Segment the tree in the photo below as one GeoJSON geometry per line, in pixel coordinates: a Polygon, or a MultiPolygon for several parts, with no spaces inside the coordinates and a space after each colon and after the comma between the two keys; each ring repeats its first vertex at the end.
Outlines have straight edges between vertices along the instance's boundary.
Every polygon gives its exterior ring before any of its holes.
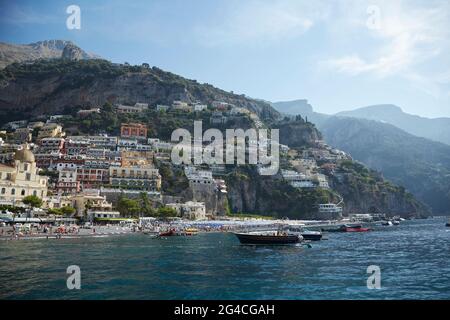
{"type": "Polygon", "coordinates": [[[158,210],[158,215],[161,217],[176,217],[177,215],[177,211],[173,208],[168,207],[164,206],[165,207],[160,207],[158,210]]]}
{"type": "Polygon", "coordinates": [[[61,209],[57,208],[50,208],[49,210],[48,208],[47,214],[52,215],[62,215],[62,213],[61,209]]]}
{"type": "Polygon", "coordinates": [[[138,202],[135,200],[123,197],[121,197],[118,202],[117,205],[117,209],[120,213],[123,216],[127,217],[131,216],[135,216],[139,213],[141,209],[138,202]]]}
{"type": "Polygon", "coordinates": [[[32,208],[39,208],[42,206],[43,200],[38,197],[34,195],[30,195],[23,198],[22,202],[27,205],[28,205],[32,208]]]}
{"type": "Polygon", "coordinates": [[[83,221],[86,221],[88,216],[88,212],[92,207],[92,200],[88,199],[85,204],[84,206],[83,217],[83,221]]]}
{"type": "Polygon", "coordinates": [[[70,206],[65,206],[60,209],[61,213],[65,216],[72,216],[74,213],[75,215],[76,209],[70,206]]]}
{"type": "Polygon", "coordinates": [[[155,208],[154,210],[151,200],[148,197],[147,193],[143,192],[141,192],[140,195],[141,206],[144,216],[155,216],[156,214],[155,208]]]}

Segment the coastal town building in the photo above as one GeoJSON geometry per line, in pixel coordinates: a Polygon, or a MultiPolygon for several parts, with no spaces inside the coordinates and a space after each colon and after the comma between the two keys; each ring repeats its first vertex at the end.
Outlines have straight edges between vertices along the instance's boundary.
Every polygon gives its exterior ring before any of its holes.
{"type": "Polygon", "coordinates": [[[88,219],[91,221],[98,221],[96,222],[103,220],[111,220],[120,218],[120,211],[108,210],[103,211],[99,210],[88,210],[88,219]]]}
{"type": "Polygon", "coordinates": [[[158,104],[156,107],[157,112],[158,111],[160,111],[164,112],[169,110],[170,108],[170,106],[158,104]]]}
{"type": "Polygon", "coordinates": [[[73,195],[78,193],[81,189],[81,184],[79,180],[77,180],[77,168],[69,167],[64,168],[60,168],[58,171],[58,181],[56,186],[56,190],[58,195],[73,195]]]}
{"type": "Polygon", "coordinates": [[[179,101],[173,101],[172,105],[172,109],[175,110],[184,111],[186,112],[193,111],[193,107],[188,104],[187,102],[179,101]]]}
{"type": "Polygon", "coordinates": [[[17,121],[13,121],[9,122],[4,125],[3,124],[3,128],[13,130],[17,130],[15,129],[21,128],[27,125],[27,120],[19,120],[17,121]]]}
{"type": "Polygon", "coordinates": [[[16,143],[21,144],[30,142],[32,138],[31,130],[27,127],[23,128],[18,128],[14,131],[12,139],[13,142],[16,143]]]}
{"type": "Polygon", "coordinates": [[[322,174],[319,173],[314,175],[314,179],[316,180],[319,187],[321,188],[328,189],[329,187],[328,181],[326,176],[323,174],[322,174]]]}
{"type": "Polygon", "coordinates": [[[46,124],[42,121],[32,121],[34,122],[29,122],[27,127],[32,130],[35,129],[37,129],[42,127],[46,124]]]}
{"type": "Polygon", "coordinates": [[[109,167],[109,183],[111,186],[123,188],[128,189],[140,190],[155,191],[159,191],[161,187],[161,175],[159,174],[159,170],[150,165],[138,165],[134,166],[109,167]]]}
{"type": "Polygon", "coordinates": [[[89,142],[85,141],[79,140],[66,139],[64,146],[65,152],[68,155],[86,155],[88,150],[90,146],[89,142]]]}
{"type": "Polygon", "coordinates": [[[193,105],[194,111],[200,112],[206,110],[207,110],[207,105],[198,103],[197,103],[193,105]]]}
{"type": "Polygon", "coordinates": [[[69,136],[65,139],[70,140],[73,142],[82,142],[86,143],[90,146],[88,147],[104,148],[112,150],[115,150],[117,146],[118,138],[114,136],[109,136],[105,134],[106,135],[73,136],[69,136]]]}
{"type": "Polygon", "coordinates": [[[318,217],[322,219],[328,219],[330,220],[341,219],[343,210],[342,207],[332,203],[328,203],[326,204],[319,204],[318,213],[318,217]]]}
{"type": "Polygon", "coordinates": [[[135,138],[141,140],[146,140],[147,138],[147,132],[148,130],[146,126],[142,124],[138,123],[127,123],[121,125],[121,137],[124,138],[135,138]]]}
{"type": "Polygon", "coordinates": [[[44,138],[40,140],[39,145],[38,152],[41,153],[62,153],[63,150],[65,145],[65,139],[63,138],[59,138],[54,137],[50,138],[44,138]]]}
{"type": "Polygon", "coordinates": [[[7,203],[14,204],[27,196],[34,195],[43,198],[47,195],[47,177],[39,175],[39,170],[36,165],[35,159],[33,154],[29,149],[24,146],[23,148],[15,152],[14,160],[14,164],[11,166],[0,164],[0,201],[3,203],[7,203]]]}
{"type": "Polygon", "coordinates": [[[186,219],[195,220],[202,220],[206,219],[206,211],[204,202],[187,201],[189,202],[181,203],[171,203],[166,205],[167,207],[172,208],[176,211],[178,215],[186,219]]]}
{"type": "Polygon", "coordinates": [[[76,210],[77,216],[83,216],[84,214],[89,212],[92,216],[96,212],[103,212],[112,211],[112,204],[107,201],[105,197],[100,195],[98,191],[94,192],[90,191],[91,192],[85,192],[72,196],[72,202],[73,206],[76,210]]]}
{"type": "Polygon", "coordinates": [[[86,117],[92,114],[99,114],[101,113],[100,108],[90,108],[92,109],[79,110],[77,113],[78,116],[82,117],[86,117]]]}
{"type": "Polygon", "coordinates": [[[288,181],[290,185],[296,188],[314,188],[315,186],[311,178],[305,175],[292,170],[281,170],[281,173],[284,180],[288,181]]]}
{"type": "Polygon", "coordinates": [[[37,140],[41,140],[45,138],[49,138],[64,137],[65,135],[62,126],[54,123],[49,123],[40,128],[40,129],[38,133],[37,140]]]}
{"type": "Polygon", "coordinates": [[[117,107],[118,114],[119,113],[123,113],[127,114],[132,113],[140,113],[146,110],[148,110],[148,104],[144,103],[137,103],[133,106],[131,106],[119,104],[117,107]]]}

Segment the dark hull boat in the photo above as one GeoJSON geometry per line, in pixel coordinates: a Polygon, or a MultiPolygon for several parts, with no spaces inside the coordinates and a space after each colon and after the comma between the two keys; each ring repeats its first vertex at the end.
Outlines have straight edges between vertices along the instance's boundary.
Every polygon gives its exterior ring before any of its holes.
{"type": "Polygon", "coordinates": [[[272,234],[254,233],[256,234],[248,233],[234,233],[239,240],[241,244],[256,244],[271,245],[275,245],[294,244],[299,242],[302,238],[297,235],[282,235],[272,234]]]}
{"type": "Polygon", "coordinates": [[[171,230],[164,232],[160,232],[159,234],[159,238],[160,237],[175,236],[176,235],[175,231],[171,230]]]}

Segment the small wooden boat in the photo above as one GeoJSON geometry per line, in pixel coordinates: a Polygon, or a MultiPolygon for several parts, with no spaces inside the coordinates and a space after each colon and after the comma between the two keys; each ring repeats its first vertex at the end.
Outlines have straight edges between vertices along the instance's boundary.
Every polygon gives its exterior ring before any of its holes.
{"type": "Polygon", "coordinates": [[[365,232],[372,231],[372,229],[370,228],[366,228],[359,226],[357,227],[347,227],[344,232],[365,232]]]}
{"type": "Polygon", "coordinates": [[[239,240],[241,244],[254,244],[271,245],[275,245],[294,244],[299,242],[303,239],[300,235],[276,232],[251,232],[249,233],[234,233],[239,240]]]}
{"type": "Polygon", "coordinates": [[[186,228],[184,232],[186,236],[197,235],[199,230],[195,228],[186,228]]]}
{"type": "Polygon", "coordinates": [[[168,231],[161,232],[157,235],[160,237],[162,237],[175,236],[176,234],[177,233],[173,230],[170,230],[168,231]]]}

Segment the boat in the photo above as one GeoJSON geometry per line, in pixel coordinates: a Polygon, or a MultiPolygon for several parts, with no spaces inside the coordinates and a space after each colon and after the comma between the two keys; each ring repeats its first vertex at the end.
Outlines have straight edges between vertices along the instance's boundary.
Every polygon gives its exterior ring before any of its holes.
{"type": "Polygon", "coordinates": [[[301,235],[295,234],[290,234],[286,232],[272,231],[266,232],[260,232],[238,233],[234,233],[239,240],[241,244],[253,244],[258,245],[256,244],[267,245],[277,245],[294,244],[299,242],[303,239],[301,235]]]}
{"type": "Polygon", "coordinates": [[[449,220],[446,224],[446,227],[450,227],[450,218],[449,220]]]}
{"type": "Polygon", "coordinates": [[[393,223],[393,225],[398,226],[396,225],[400,225],[400,221],[395,220],[391,223],[393,223]]]}
{"type": "Polygon", "coordinates": [[[158,236],[160,237],[175,236],[176,234],[175,230],[172,229],[172,230],[161,232],[159,232],[158,236]]]}
{"type": "Polygon", "coordinates": [[[302,236],[304,240],[311,241],[320,241],[322,238],[322,232],[318,231],[314,231],[296,227],[291,226],[287,229],[289,233],[297,234],[302,236]]]}
{"type": "Polygon", "coordinates": [[[338,228],[334,229],[322,229],[322,231],[331,232],[365,232],[372,231],[372,229],[363,227],[360,225],[342,225],[338,228]]]}
{"type": "Polygon", "coordinates": [[[344,232],[365,232],[372,231],[372,229],[371,228],[367,228],[360,226],[348,226],[350,227],[346,227],[344,232]]]}
{"type": "Polygon", "coordinates": [[[148,230],[144,230],[142,233],[151,237],[157,237],[159,236],[159,232],[155,231],[148,230]]]}
{"type": "Polygon", "coordinates": [[[384,221],[380,224],[383,226],[393,226],[393,223],[390,221],[384,221]]]}
{"type": "Polygon", "coordinates": [[[184,234],[188,236],[193,235],[197,235],[199,230],[195,228],[186,228],[184,232],[184,234]]]}
{"type": "Polygon", "coordinates": [[[301,234],[304,240],[313,241],[320,241],[322,238],[322,232],[318,231],[304,230],[301,234]]]}

